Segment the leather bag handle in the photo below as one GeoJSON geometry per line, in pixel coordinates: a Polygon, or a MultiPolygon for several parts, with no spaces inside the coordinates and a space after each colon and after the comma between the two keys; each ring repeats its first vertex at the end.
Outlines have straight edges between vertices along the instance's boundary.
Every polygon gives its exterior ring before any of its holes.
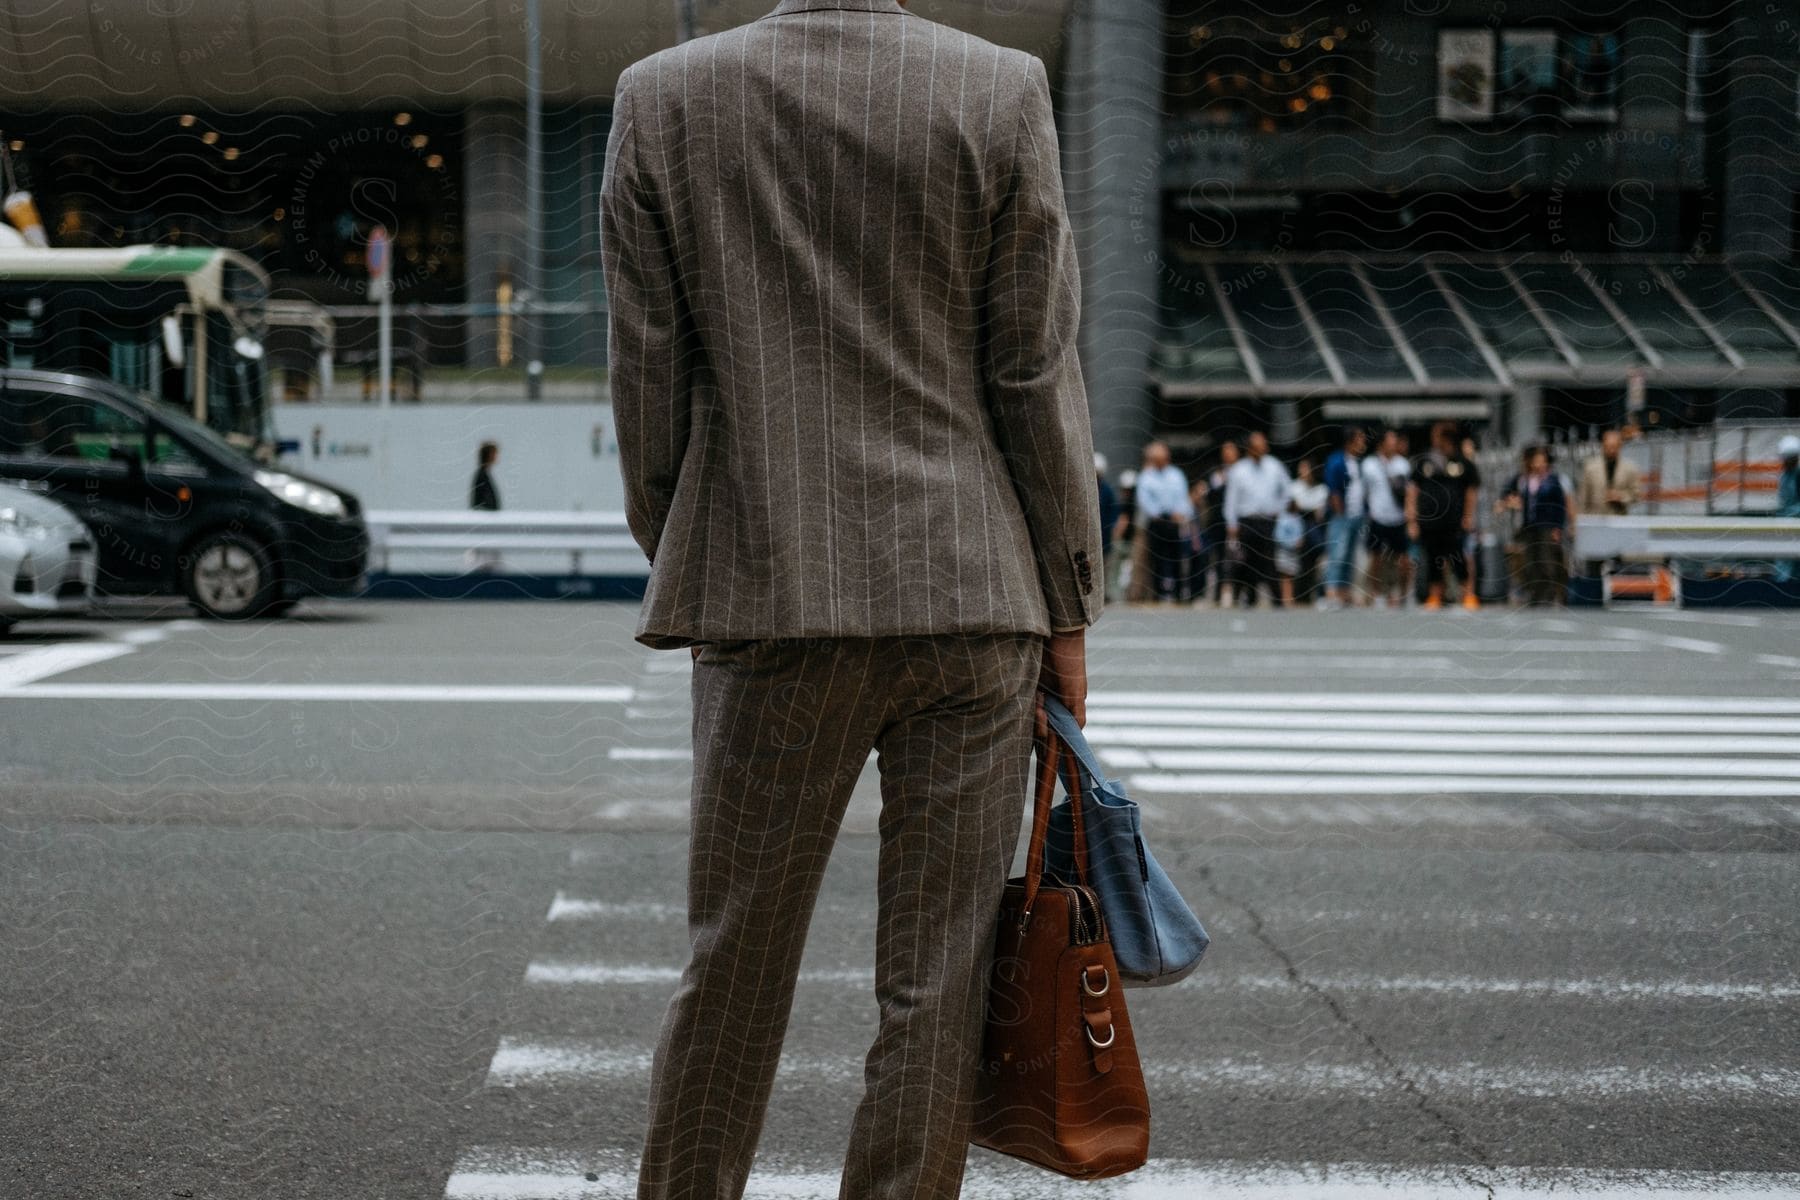
{"type": "Polygon", "coordinates": [[[1085,818],[1080,773],[1072,756],[1065,756],[1061,765],[1060,771],[1065,790],[1070,799],[1072,831],[1072,855],[1078,883],[1089,887],[1087,840],[1085,834],[1085,818]]]}
{"type": "Polygon", "coordinates": [[[1060,754],[1060,739],[1049,735],[1044,720],[1044,692],[1037,693],[1038,735],[1035,740],[1039,769],[1034,798],[1033,821],[1028,846],[1019,926],[1022,932],[1029,923],[1043,874],[1050,814],[1058,775],[1058,762],[1060,754]]]}

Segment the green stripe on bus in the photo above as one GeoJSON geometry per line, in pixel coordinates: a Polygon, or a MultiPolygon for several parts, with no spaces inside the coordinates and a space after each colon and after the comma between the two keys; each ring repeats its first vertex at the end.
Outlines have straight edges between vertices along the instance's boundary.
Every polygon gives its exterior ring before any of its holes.
{"type": "Polygon", "coordinates": [[[135,256],[126,264],[124,270],[128,273],[167,274],[186,274],[205,268],[218,252],[210,248],[169,247],[154,249],[135,256]]]}

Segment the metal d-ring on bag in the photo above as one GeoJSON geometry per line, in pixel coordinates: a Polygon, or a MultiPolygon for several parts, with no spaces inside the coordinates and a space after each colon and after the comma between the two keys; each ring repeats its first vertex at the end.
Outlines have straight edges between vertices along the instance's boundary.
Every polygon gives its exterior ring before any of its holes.
{"type": "Polygon", "coordinates": [[[1071,799],[1053,807],[1046,847],[1048,871],[1062,878],[1075,878],[1072,798],[1081,797],[1087,859],[1085,877],[1098,894],[1123,982],[1135,986],[1160,986],[1179,982],[1198,966],[1211,938],[1149,850],[1142,837],[1140,807],[1127,796],[1120,781],[1108,779],[1071,713],[1057,698],[1046,694],[1044,705],[1051,731],[1070,752],[1065,758],[1064,786],[1071,799]]]}

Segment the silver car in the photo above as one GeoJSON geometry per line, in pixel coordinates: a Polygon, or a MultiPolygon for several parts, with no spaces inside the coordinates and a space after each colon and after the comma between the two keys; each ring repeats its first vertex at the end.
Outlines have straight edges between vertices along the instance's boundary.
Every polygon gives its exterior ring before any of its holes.
{"type": "Polygon", "coordinates": [[[81,613],[89,607],[95,589],[96,557],[92,535],[86,526],[63,506],[40,494],[0,483],[0,634],[20,619],[81,613]]]}

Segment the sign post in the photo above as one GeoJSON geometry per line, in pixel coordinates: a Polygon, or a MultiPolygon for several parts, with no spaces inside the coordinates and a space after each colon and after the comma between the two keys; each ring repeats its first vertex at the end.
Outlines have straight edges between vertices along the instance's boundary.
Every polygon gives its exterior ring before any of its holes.
{"type": "Polygon", "coordinates": [[[366,252],[366,262],[370,279],[369,288],[378,300],[378,405],[384,409],[391,404],[392,380],[391,242],[384,226],[378,225],[370,232],[366,252]]]}

